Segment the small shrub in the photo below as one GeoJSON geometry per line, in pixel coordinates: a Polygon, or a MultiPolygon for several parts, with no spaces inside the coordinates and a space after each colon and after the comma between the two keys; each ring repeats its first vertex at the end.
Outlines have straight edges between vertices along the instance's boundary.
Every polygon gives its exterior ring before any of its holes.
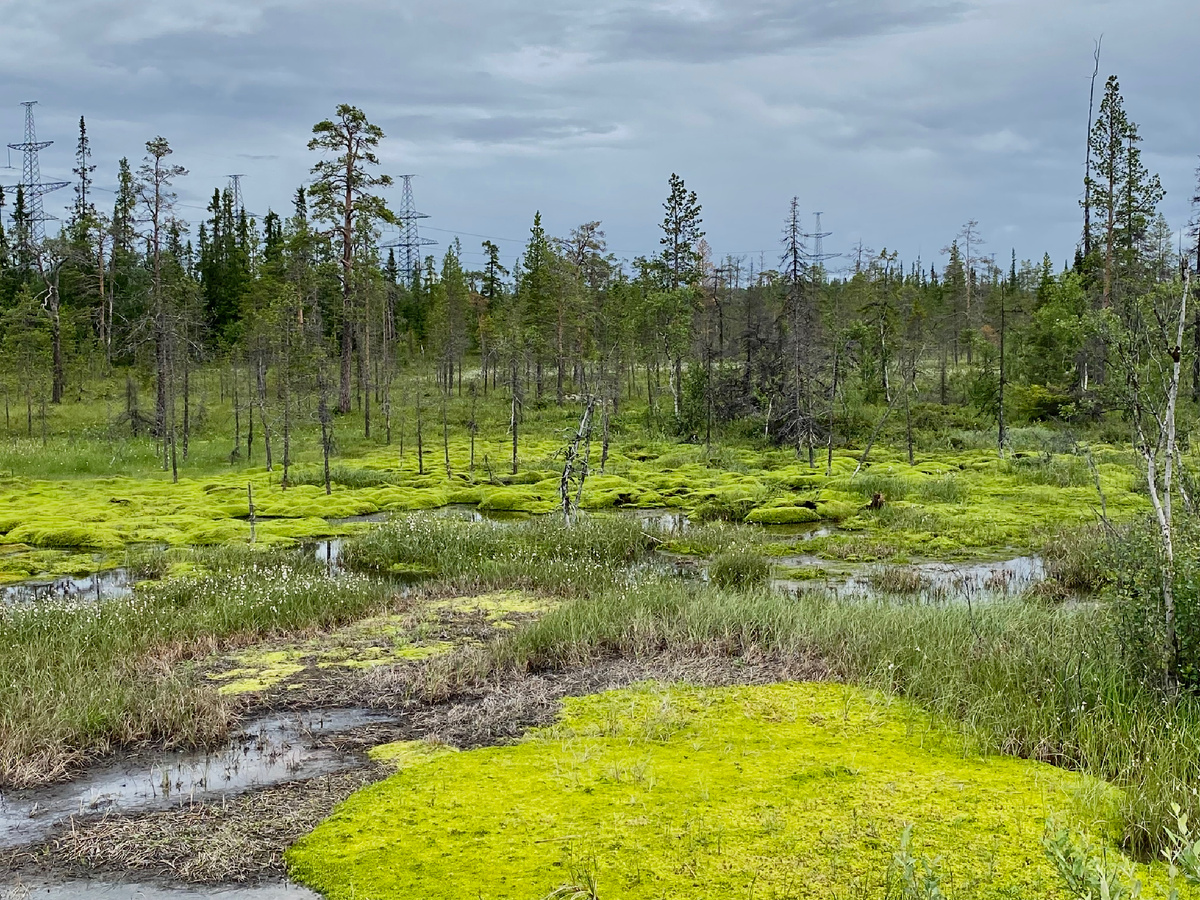
{"type": "Polygon", "coordinates": [[[763,555],[748,548],[732,548],[718,554],[713,558],[708,567],[709,578],[715,585],[725,588],[749,588],[765,584],[770,577],[770,564],[763,555]]]}
{"type": "Polygon", "coordinates": [[[1111,536],[1100,524],[1083,528],[1059,531],[1050,538],[1043,550],[1047,579],[1055,582],[1068,591],[1091,593],[1097,591],[1110,582],[1112,577],[1109,569],[1112,553],[1111,536]]]}
{"type": "Polygon", "coordinates": [[[918,482],[914,494],[917,499],[929,502],[962,503],[968,499],[969,493],[966,487],[953,474],[918,482]]]}
{"type": "MultiPolygon", "coordinates": [[[[354,489],[376,487],[394,484],[397,479],[396,473],[382,470],[359,468],[348,468],[339,466],[331,469],[330,474],[331,483],[354,489]]],[[[294,486],[309,485],[324,486],[324,470],[314,469],[295,473],[290,476],[289,483],[294,486]]]]}
{"type": "Polygon", "coordinates": [[[1004,468],[1004,472],[1013,477],[1020,483],[1064,488],[1069,487],[1086,487],[1094,484],[1094,477],[1084,456],[1054,455],[1048,452],[1034,456],[1017,457],[1009,461],[1004,468]]]}
{"type": "Polygon", "coordinates": [[[919,593],[929,585],[928,580],[916,569],[910,566],[890,565],[872,571],[868,577],[868,581],[873,589],[882,593],[902,595],[919,593]]]}

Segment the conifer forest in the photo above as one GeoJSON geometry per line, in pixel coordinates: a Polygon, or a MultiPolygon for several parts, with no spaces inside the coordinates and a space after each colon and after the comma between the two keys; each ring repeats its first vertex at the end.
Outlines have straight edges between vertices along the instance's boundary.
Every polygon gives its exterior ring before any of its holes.
{"type": "Polygon", "coordinates": [[[424,241],[387,133],[366,104],[339,103],[303,134],[306,171],[282,206],[248,211],[237,176],[213,188],[203,211],[179,200],[195,186],[185,145],[154,135],[113,163],[91,149],[103,125],[79,116],[69,184],[9,176],[0,205],[0,897],[305,898],[951,898],[1186,898],[1200,893],[1200,516],[1200,182],[1165,185],[1137,123],[1139,97],[1105,74],[1097,44],[1077,186],[1050,199],[1077,223],[1077,244],[1024,258],[971,210],[915,259],[825,233],[807,198],[783,190],[764,216],[779,239],[770,252],[726,253],[709,234],[715,215],[682,172],[661,172],[656,244],[637,256],[613,251],[600,217],[556,233],[530,208],[521,245],[479,235],[424,241]],[[1193,211],[1189,221],[1168,221],[1167,187],[1193,211]]]}

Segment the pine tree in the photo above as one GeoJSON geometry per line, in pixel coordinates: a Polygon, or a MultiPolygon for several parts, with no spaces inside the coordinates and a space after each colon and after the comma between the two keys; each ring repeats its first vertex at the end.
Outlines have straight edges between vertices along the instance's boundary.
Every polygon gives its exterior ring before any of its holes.
{"type": "Polygon", "coordinates": [[[354,320],[353,293],[355,258],[355,231],[361,222],[394,221],[394,217],[381,197],[371,192],[374,188],[391,186],[391,176],[370,173],[367,168],[380,165],[375,149],[385,135],[381,128],[369,122],[362,111],[348,104],[337,106],[334,119],[325,119],[313,126],[313,136],[307,148],[334,155],[316,163],[311,170],[316,179],[308,191],[315,216],[333,225],[341,244],[341,271],[342,295],[338,410],[343,413],[350,412],[354,320]]]}
{"type": "Polygon", "coordinates": [[[16,251],[16,266],[23,273],[27,273],[32,269],[34,261],[33,232],[33,225],[30,212],[27,207],[24,186],[18,185],[16,191],[12,218],[13,240],[16,251]]]}
{"type": "Polygon", "coordinates": [[[173,152],[166,140],[160,136],[147,142],[145,159],[139,169],[135,189],[150,229],[148,240],[149,261],[152,275],[151,297],[156,373],[156,430],[162,440],[164,469],[170,467],[177,481],[176,440],[174,417],[174,387],[172,375],[173,327],[170,307],[172,298],[168,296],[164,274],[164,245],[175,221],[173,213],[176,196],[173,189],[173,180],[188,175],[184,167],[167,163],[166,159],[173,152]]]}
{"type": "Polygon", "coordinates": [[[536,212],[530,231],[530,237],[523,256],[517,291],[524,342],[532,354],[536,375],[535,387],[537,400],[542,398],[544,369],[551,344],[550,330],[556,318],[555,307],[557,300],[554,265],[555,255],[542,224],[541,213],[536,212]]]}
{"type": "Polygon", "coordinates": [[[509,272],[500,261],[499,247],[491,241],[484,241],[482,247],[487,257],[480,279],[479,289],[476,295],[474,314],[483,375],[483,392],[486,397],[488,386],[487,372],[489,365],[495,362],[492,358],[495,351],[493,344],[495,338],[496,320],[502,313],[501,307],[505,293],[504,278],[509,272]]]}
{"type": "Polygon", "coordinates": [[[809,354],[812,344],[813,318],[810,314],[811,293],[808,289],[808,273],[807,256],[797,197],[792,197],[783,235],[783,253],[781,261],[784,283],[788,336],[792,359],[792,373],[794,432],[797,455],[807,446],[810,466],[814,464],[814,424],[811,387],[812,375],[809,354]]]}

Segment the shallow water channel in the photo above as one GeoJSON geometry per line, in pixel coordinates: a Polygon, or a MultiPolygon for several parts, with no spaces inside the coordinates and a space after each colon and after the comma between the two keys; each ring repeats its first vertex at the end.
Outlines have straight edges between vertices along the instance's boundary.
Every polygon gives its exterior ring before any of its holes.
{"type": "Polygon", "coordinates": [[[76,880],[63,882],[29,880],[0,885],[0,900],[185,900],[309,900],[320,896],[299,886],[288,883],[272,883],[248,887],[186,888],[150,883],[76,880]]]}
{"type": "Polygon", "coordinates": [[[44,839],[55,825],[76,816],[147,811],[219,799],[258,788],[345,770],[361,765],[360,758],[319,745],[316,739],[350,731],[364,725],[389,720],[387,716],[363,709],[313,711],[269,716],[247,724],[225,747],[212,751],[172,751],[150,754],[92,768],[79,779],[63,784],[0,793],[0,849],[19,847],[44,839]]]}
{"type": "Polygon", "coordinates": [[[19,605],[49,601],[70,602],[98,602],[128,596],[132,591],[136,578],[127,568],[120,567],[95,572],[89,575],[77,576],[64,576],[52,579],[36,579],[0,586],[0,605],[19,605]]]}
{"type": "Polygon", "coordinates": [[[780,557],[776,562],[781,565],[812,570],[821,574],[808,578],[780,578],[772,580],[775,587],[790,591],[824,589],[838,597],[846,599],[863,599],[903,597],[928,603],[984,601],[1018,596],[1046,579],[1046,572],[1043,558],[1031,555],[993,561],[971,561],[959,563],[924,561],[904,565],[882,564],[848,566],[810,555],[780,557]]]}

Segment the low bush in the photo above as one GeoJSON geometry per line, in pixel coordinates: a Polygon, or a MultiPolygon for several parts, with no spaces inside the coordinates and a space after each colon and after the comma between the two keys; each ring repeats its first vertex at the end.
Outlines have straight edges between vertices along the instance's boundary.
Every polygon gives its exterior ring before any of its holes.
{"type": "Polygon", "coordinates": [[[709,579],[717,586],[726,588],[741,589],[764,585],[770,577],[770,562],[761,554],[749,548],[733,548],[718,553],[710,562],[708,568],[709,579]]]}

